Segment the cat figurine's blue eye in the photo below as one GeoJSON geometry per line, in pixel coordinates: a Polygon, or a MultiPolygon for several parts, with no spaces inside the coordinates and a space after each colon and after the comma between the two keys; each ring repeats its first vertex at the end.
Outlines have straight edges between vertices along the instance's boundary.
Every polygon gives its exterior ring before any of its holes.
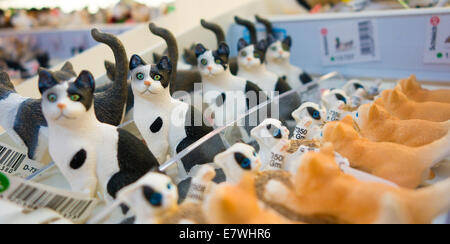
{"type": "Polygon", "coordinates": [[[150,203],[155,206],[160,206],[162,202],[162,195],[159,193],[153,193],[150,198],[150,203]]]}
{"type": "Polygon", "coordinates": [[[250,167],[251,163],[250,159],[247,158],[243,160],[241,164],[241,167],[245,169],[251,168],[250,167]]]}
{"type": "Polygon", "coordinates": [[[57,100],[57,95],[52,93],[53,94],[49,94],[47,97],[48,101],[52,103],[56,102],[57,100]]]}
{"type": "Polygon", "coordinates": [[[242,51],[244,52],[241,52],[241,55],[242,57],[246,57],[247,56],[247,52],[246,51],[242,51]]]}
{"type": "Polygon", "coordinates": [[[316,119],[320,119],[320,113],[317,111],[316,110],[313,114],[313,118],[316,119]]]}
{"type": "Polygon", "coordinates": [[[257,153],[255,152],[253,152],[254,157],[257,157],[257,153]]]}
{"type": "Polygon", "coordinates": [[[202,59],[201,62],[201,64],[205,66],[208,65],[208,61],[206,59],[202,59]]]}
{"type": "Polygon", "coordinates": [[[173,184],[169,183],[168,182],[167,189],[171,190],[172,189],[172,185],[173,184]]]}
{"type": "Polygon", "coordinates": [[[143,73],[138,73],[136,76],[137,79],[139,80],[143,80],[145,77],[143,73]]]}
{"type": "Polygon", "coordinates": [[[359,112],[356,113],[356,118],[359,118],[359,112]]]}
{"type": "Polygon", "coordinates": [[[278,130],[275,130],[273,136],[276,138],[281,138],[282,134],[280,129],[276,129],[278,130]]]}

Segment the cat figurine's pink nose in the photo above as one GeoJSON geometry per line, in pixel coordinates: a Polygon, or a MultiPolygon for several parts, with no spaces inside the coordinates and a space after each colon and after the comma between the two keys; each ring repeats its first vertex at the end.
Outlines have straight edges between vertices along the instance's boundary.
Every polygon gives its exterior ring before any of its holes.
{"type": "Polygon", "coordinates": [[[251,58],[247,58],[247,59],[249,62],[253,60],[251,58]]]}
{"type": "Polygon", "coordinates": [[[208,68],[209,71],[212,71],[213,68],[210,66],[208,68]]]}
{"type": "Polygon", "coordinates": [[[143,83],[147,86],[150,86],[151,84],[151,82],[150,81],[146,81],[143,83]]]}
{"type": "Polygon", "coordinates": [[[68,106],[65,104],[61,104],[61,103],[57,105],[58,108],[62,110],[63,110],[68,106]]]}

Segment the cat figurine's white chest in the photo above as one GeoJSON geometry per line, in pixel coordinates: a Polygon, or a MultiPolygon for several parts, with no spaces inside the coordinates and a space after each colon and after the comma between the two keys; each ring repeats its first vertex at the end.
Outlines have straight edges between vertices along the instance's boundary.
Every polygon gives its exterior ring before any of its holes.
{"type": "Polygon", "coordinates": [[[264,66],[265,65],[260,65],[262,66],[251,70],[244,69],[240,69],[238,73],[238,76],[251,81],[253,82],[257,85],[268,95],[270,95],[272,91],[275,91],[278,79],[278,76],[274,73],[267,70],[264,66]]]}

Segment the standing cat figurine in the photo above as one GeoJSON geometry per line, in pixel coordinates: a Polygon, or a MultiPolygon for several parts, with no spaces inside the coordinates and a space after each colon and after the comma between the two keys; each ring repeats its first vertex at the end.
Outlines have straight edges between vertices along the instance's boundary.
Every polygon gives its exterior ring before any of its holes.
{"type": "MultiPolygon", "coordinates": [[[[41,99],[34,99],[22,96],[16,93],[15,89],[7,74],[3,73],[0,78],[0,124],[5,130],[17,143],[25,146],[28,150],[27,155],[31,159],[40,161],[45,154],[48,147],[48,139],[47,124],[41,110],[41,99]]],[[[92,32],[93,37],[98,41],[107,44],[113,51],[118,67],[115,71],[115,76],[114,83],[107,89],[103,91],[95,93],[95,104],[97,117],[102,122],[114,125],[119,125],[123,116],[124,105],[127,98],[126,88],[127,76],[127,72],[125,72],[127,65],[127,56],[122,44],[115,36],[100,32],[95,29],[92,32]]],[[[75,78],[76,74],[71,63],[66,62],[61,70],[53,72],[46,70],[55,80],[62,81],[67,81],[75,78]]]]}
{"type": "Polygon", "coordinates": [[[257,21],[265,25],[266,29],[268,46],[265,57],[267,68],[270,71],[275,73],[281,77],[285,76],[287,82],[293,89],[297,89],[303,85],[310,83],[312,80],[311,76],[300,68],[291,64],[290,61],[292,42],[291,36],[287,36],[283,41],[276,40],[274,37],[273,27],[271,22],[258,16],[256,16],[257,21]]]}
{"type": "MultiPolygon", "coordinates": [[[[150,29],[152,33],[163,38],[166,42],[169,48],[169,54],[173,64],[168,57],[163,57],[157,65],[149,65],[140,57],[135,55],[131,58],[130,67],[133,93],[135,94],[134,111],[134,119],[137,126],[148,146],[161,164],[165,162],[169,154],[173,156],[180,152],[209,133],[214,129],[203,124],[203,117],[202,113],[186,103],[180,101],[173,98],[170,94],[170,87],[171,81],[176,80],[177,69],[178,46],[175,38],[168,30],[158,27],[152,23],[150,29]]],[[[225,150],[221,140],[218,136],[211,139],[207,145],[206,144],[199,147],[187,156],[183,158],[183,165],[179,165],[178,172],[181,179],[194,165],[209,163],[213,161],[213,155],[225,150]]]]}
{"type": "Polygon", "coordinates": [[[94,105],[94,98],[95,82],[92,74],[87,71],[82,71],[74,81],[60,81],[54,78],[53,74],[41,68],[40,72],[39,89],[42,96],[42,110],[48,124],[49,136],[49,152],[55,163],[66,178],[74,191],[87,194],[93,198],[98,190],[103,196],[106,201],[111,202],[120,189],[136,181],[152,169],[158,166],[158,162],[154,156],[140,140],[125,130],[100,122],[96,117],[94,105]]]}

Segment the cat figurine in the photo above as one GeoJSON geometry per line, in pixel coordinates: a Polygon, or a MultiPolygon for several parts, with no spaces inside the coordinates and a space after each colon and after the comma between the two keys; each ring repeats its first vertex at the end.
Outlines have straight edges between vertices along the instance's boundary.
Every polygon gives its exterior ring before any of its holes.
{"type": "Polygon", "coordinates": [[[364,137],[372,141],[379,142],[390,142],[404,145],[412,147],[420,147],[431,143],[442,138],[448,134],[450,130],[450,121],[442,122],[434,122],[430,121],[413,119],[411,120],[401,120],[393,116],[383,108],[375,104],[371,105],[367,104],[359,107],[355,120],[358,126],[360,134],[364,137]]]}
{"type": "Polygon", "coordinates": [[[326,120],[326,110],[321,108],[318,104],[308,102],[302,104],[299,108],[292,113],[292,115],[295,120],[297,124],[294,130],[293,137],[292,139],[299,140],[321,140],[321,134],[322,125],[324,125],[326,120]]]}
{"type": "Polygon", "coordinates": [[[438,122],[444,122],[450,120],[450,103],[428,102],[422,102],[422,103],[411,100],[401,91],[398,89],[394,89],[392,90],[386,90],[382,92],[380,97],[374,102],[378,105],[383,107],[390,113],[396,117],[403,120],[412,119],[418,119],[431,121],[438,122]]]}
{"type": "Polygon", "coordinates": [[[268,70],[276,74],[280,77],[286,77],[286,81],[292,89],[297,89],[313,81],[310,75],[300,68],[291,64],[290,60],[292,44],[292,39],[289,35],[282,41],[276,39],[273,30],[273,26],[271,22],[266,19],[256,16],[256,20],[261,23],[266,27],[267,39],[267,46],[265,57],[266,66],[268,70]]]}
{"type": "Polygon", "coordinates": [[[430,176],[431,169],[443,160],[450,156],[450,133],[440,139],[421,147],[409,147],[404,145],[387,142],[374,142],[360,136],[354,128],[352,116],[348,116],[339,122],[330,122],[325,126],[323,134],[323,141],[332,143],[336,151],[349,160],[352,167],[383,178],[395,183],[403,187],[413,189],[417,187],[430,176]]]}
{"type": "MultiPolygon", "coordinates": [[[[149,65],[139,56],[135,55],[131,58],[130,65],[131,82],[135,100],[134,103],[134,120],[139,130],[147,143],[148,147],[154,154],[160,164],[165,163],[169,154],[173,156],[182,151],[189,146],[213,131],[213,128],[206,126],[203,122],[203,117],[202,113],[186,103],[180,101],[173,98],[170,94],[170,87],[171,81],[176,80],[177,69],[178,46],[175,38],[168,30],[158,27],[153,22],[150,26],[151,32],[165,40],[169,48],[169,53],[170,59],[164,56],[157,65],[149,65]],[[170,61],[175,59],[175,63],[170,61]]],[[[183,165],[179,164],[178,173],[180,178],[186,177],[191,168],[198,164],[212,163],[213,155],[225,150],[223,143],[218,135],[207,142],[182,159],[183,165]]]]}
{"type": "Polygon", "coordinates": [[[106,202],[111,203],[120,189],[136,181],[150,171],[158,167],[158,161],[141,141],[129,132],[101,122],[96,117],[94,102],[95,81],[91,73],[83,70],[75,80],[58,80],[48,70],[40,69],[39,90],[42,95],[42,111],[48,124],[49,144],[50,155],[59,169],[68,181],[73,191],[83,193],[93,197],[100,192],[106,202]]]}
{"type": "MultiPolygon", "coordinates": [[[[48,146],[48,126],[42,113],[41,106],[41,99],[34,99],[22,96],[16,93],[14,86],[10,81],[9,77],[5,72],[0,75],[0,124],[5,130],[18,144],[23,145],[28,149],[27,154],[28,158],[39,161],[46,153],[48,146]]],[[[100,32],[94,28],[91,35],[98,41],[106,44],[113,50],[116,61],[119,65],[118,69],[113,69],[116,78],[109,88],[94,94],[95,98],[96,115],[101,122],[107,123],[115,126],[119,125],[123,117],[125,102],[127,98],[126,88],[127,72],[123,72],[123,68],[127,66],[127,56],[122,44],[116,37],[110,34],[100,32]]],[[[51,74],[54,79],[60,81],[68,81],[76,78],[76,74],[71,63],[66,62],[60,70],[52,72],[48,70],[45,70],[47,74],[51,74]]]]}
{"type": "Polygon", "coordinates": [[[226,183],[220,185],[208,196],[203,205],[203,207],[208,223],[213,224],[290,224],[299,223],[290,220],[282,216],[273,210],[265,207],[260,204],[255,191],[255,182],[251,174],[244,174],[238,184],[226,183]]]}
{"type": "MultiPolygon", "coordinates": [[[[149,173],[138,181],[132,185],[128,186],[119,192],[117,198],[127,206],[135,216],[134,219],[134,224],[206,224],[206,220],[203,213],[201,205],[199,202],[186,201],[178,206],[178,200],[177,187],[168,176],[158,173],[149,173]]],[[[214,173],[214,170],[205,172],[206,175],[211,176],[210,173],[214,173]]]]}
{"type": "Polygon", "coordinates": [[[417,190],[412,190],[393,186],[386,184],[359,180],[350,175],[344,174],[337,165],[334,159],[333,147],[328,144],[323,147],[320,152],[313,152],[306,154],[302,164],[294,176],[294,190],[288,188],[276,181],[272,181],[267,185],[265,194],[267,199],[273,202],[284,206],[295,213],[322,218],[326,217],[340,224],[372,224],[376,223],[393,224],[421,224],[430,223],[439,215],[444,214],[450,210],[450,178],[444,181],[428,187],[417,190]]]}
{"type": "MultiPolygon", "coordinates": [[[[253,81],[264,91],[267,93],[270,98],[274,98],[275,96],[280,95],[292,90],[292,89],[286,81],[285,79],[272,72],[267,70],[265,63],[266,44],[266,40],[262,40],[254,44],[252,43],[247,43],[242,37],[238,42],[238,55],[237,59],[238,65],[237,76],[253,81]]],[[[299,95],[295,93],[283,98],[280,102],[280,119],[283,121],[292,120],[291,113],[302,104],[299,95]]],[[[236,17],[236,23],[244,25],[248,28],[252,26],[248,31],[256,31],[254,24],[249,21],[236,17]]]]}
{"type": "Polygon", "coordinates": [[[321,101],[322,103],[322,107],[326,108],[327,114],[326,121],[338,121],[345,117],[348,113],[343,109],[349,104],[350,100],[351,99],[347,97],[347,95],[344,90],[338,89],[331,89],[333,90],[325,91],[322,95],[321,101]]]}
{"type": "MultiPolygon", "coordinates": [[[[232,75],[229,69],[228,60],[230,53],[229,45],[221,43],[216,51],[207,50],[201,43],[196,46],[196,55],[199,62],[198,69],[202,76],[203,92],[204,103],[208,104],[213,112],[216,126],[225,125],[235,121],[237,117],[243,115],[250,109],[268,100],[264,92],[254,83],[243,78],[232,75]]],[[[249,133],[252,125],[245,123],[246,129],[249,133]]],[[[266,115],[270,116],[270,109],[266,109],[268,110],[266,115]]],[[[259,119],[264,114],[260,114],[259,119]]],[[[260,113],[265,112],[261,110],[260,113]]]]}
{"type": "Polygon", "coordinates": [[[416,76],[412,75],[407,79],[400,80],[396,87],[401,90],[408,98],[417,102],[431,102],[450,103],[450,89],[429,90],[422,88],[421,84],[417,80],[416,76]]]}

